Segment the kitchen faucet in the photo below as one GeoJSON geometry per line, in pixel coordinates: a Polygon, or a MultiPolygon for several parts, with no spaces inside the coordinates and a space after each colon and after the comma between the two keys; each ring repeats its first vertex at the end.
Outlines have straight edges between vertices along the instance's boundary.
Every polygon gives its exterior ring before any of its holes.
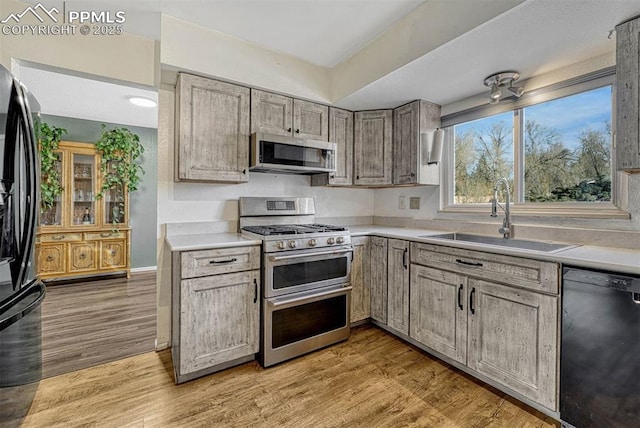
{"type": "Polygon", "coordinates": [[[505,218],[504,218],[502,227],[499,229],[499,233],[502,233],[504,238],[507,239],[511,237],[513,233],[512,231],[513,227],[511,224],[510,213],[510,191],[509,184],[506,178],[501,178],[496,181],[494,188],[494,194],[492,200],[491,217],[497,217],[497,207],[500,206],[505,213],[505,218]],[[501,183],[506,191],[506,201],[504,206],[498,202],[498,188],[501,183]]]}

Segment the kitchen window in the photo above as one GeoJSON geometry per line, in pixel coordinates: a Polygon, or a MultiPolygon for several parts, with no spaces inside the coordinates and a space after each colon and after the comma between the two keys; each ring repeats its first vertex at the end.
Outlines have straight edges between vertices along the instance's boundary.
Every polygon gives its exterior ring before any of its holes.
{"type": "Polygon", "coordinates": [[[443,117],[443,125],[447,132],[445,161],[448,165],[443,192],[444,210],[485,211],[492,197],[495,181],[502,177],[509,181],[516,210],[538,214],[577,213],[617,213],[623,215],[616,207],[619,202],[620,183],[613,162],[613,108],[615,100],[614,70],[607,69],[594,76],[581,77],[578,82],[564,82],[497,105],[490,105],[443,117]]]}

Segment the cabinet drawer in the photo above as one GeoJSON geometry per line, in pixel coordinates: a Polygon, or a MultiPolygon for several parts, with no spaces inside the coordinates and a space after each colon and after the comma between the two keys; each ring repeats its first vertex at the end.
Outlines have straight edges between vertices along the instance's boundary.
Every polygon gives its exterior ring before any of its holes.
{"type": "Polygon", "coordinates": [[[48,234],[43,234],[38,237],[38,242],[44,243],[53,242],[53,243],[57,242],[61,242],[82,241],[82,233],[72,233],[60,232],[62,233],[48,234]]]}
{"type": "Polygon", "coordinates": [[[84,234],[84,239],[88,241],[107,239],[123,239],[127,236],[125,231],[103,231],[101,232],[88,232],[84,234]]]}
{"type": "Polygon", "coordinates": [[[249,246],[247,247],[239,247],[197,251],[183,252],[181,255],[181,278],[189,278],[241,271],[251,270],[260,268],[260,246],[249,246]]]}
{"type": "Polygon", "coordinates": [[[511,285],[554,294],[559,293],[559,265],[551,262],[546,262],[524,258],[487,253],[477,251],[420,243],[412,243],[410,252],[411,262],[427,266],[511,285]]]}

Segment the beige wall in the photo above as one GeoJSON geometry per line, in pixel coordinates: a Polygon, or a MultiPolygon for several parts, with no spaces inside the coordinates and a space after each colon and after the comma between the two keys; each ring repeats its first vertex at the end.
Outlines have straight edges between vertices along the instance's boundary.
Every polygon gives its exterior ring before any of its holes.
{"type": "Polygon", "coordinates": [[[160,60],[164,68],[185,70],[254,87],[266,89],[320,102],[329,102],[329,70],[288,55],[267,50],[256,45],[228,35],[201,27],[167,15],[162,15],[161,30],[161,49],[160,60]]]}

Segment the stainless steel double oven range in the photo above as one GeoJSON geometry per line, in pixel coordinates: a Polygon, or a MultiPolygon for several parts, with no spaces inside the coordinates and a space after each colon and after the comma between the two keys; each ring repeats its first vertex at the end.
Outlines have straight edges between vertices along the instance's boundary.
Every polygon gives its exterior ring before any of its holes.
{"type": "Polygon", "coordinates": [[[246,236],[263,240],[262,280],[262,301],[260,363],[266,367],[346,339],[350,333],[351,265],[353,253],[349,231],[343,227],[315,224],[315,207],[313,198],[267,198],[245,197],[239,200],[241,233],[246,236]]]}

